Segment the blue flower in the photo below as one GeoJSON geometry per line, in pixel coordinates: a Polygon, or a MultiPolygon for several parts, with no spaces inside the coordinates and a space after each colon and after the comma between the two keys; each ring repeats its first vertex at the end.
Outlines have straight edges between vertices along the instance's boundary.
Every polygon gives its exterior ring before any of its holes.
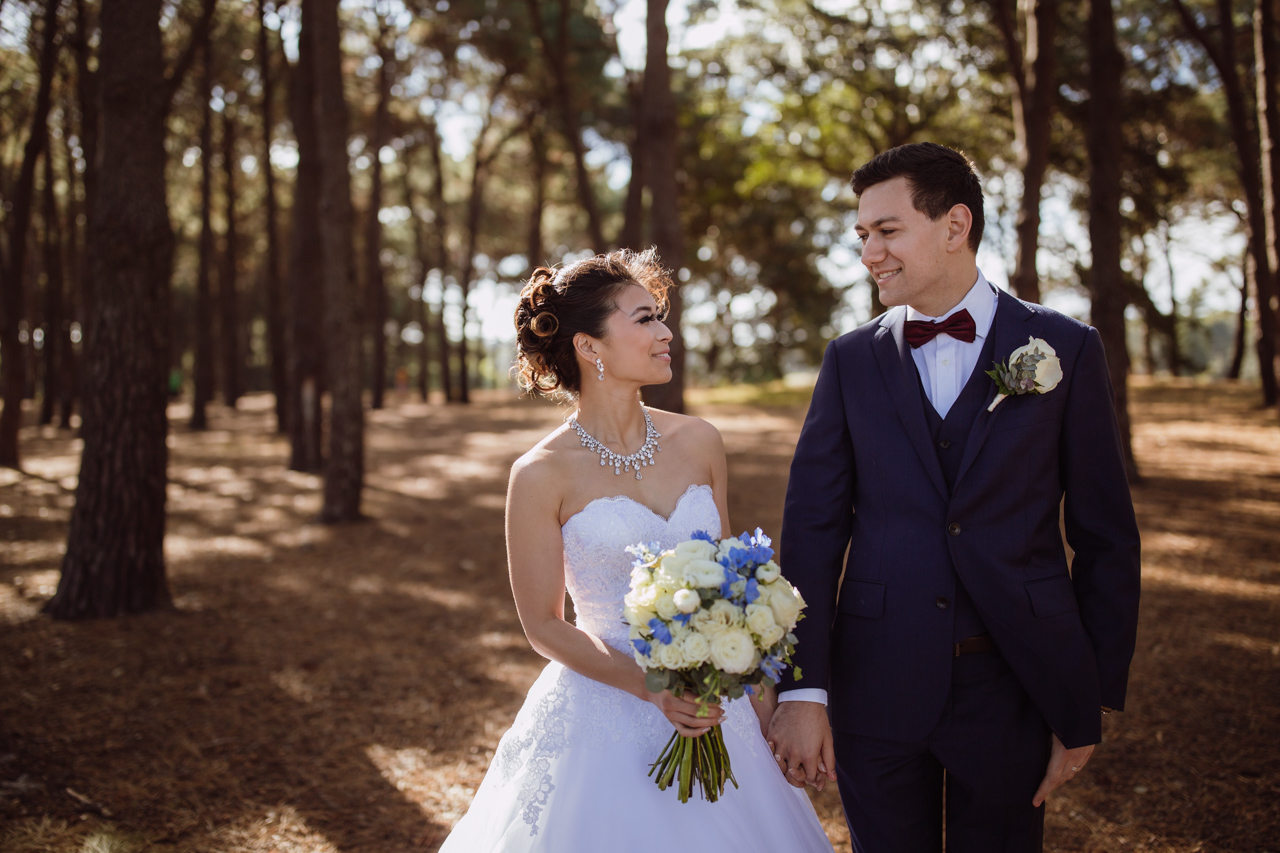
{"type": "Polygon", "coordinates": [[[752,539],[753,544],[766,547],[771,545],[771,539],[763,533],[761,528],[757,527],[754,532],[752,539]]]}
{"type": "Polygon", "coordinates": [[[665,645],[672,643],[672,636],[666,624],[660,619],[656,617],[649,621],[648,626],[652,631],[655,638],[665,645]]]}
{"type": "Polygon", "coordinates": [[[770,656],[763,659],[760,664],[760,669],[771,679],[776,682],[780,681],[782,671],[786,665],[779,658],[770,656]]]}
{"type": "Polygon", "coordinates": [[[702,530],[696,530],[691,535],[691,540],[704,540],[715,545],[716,541],[707,531],[702,530]]]}
{"type": "Polygon", "coordinates": [[[693,613],[679,613],[673,616],[673,621],[678,622],[686,626],[693,616],[693,613]]]}
{"type": "Polygon", "coordinates": [[[720,596],[724,599],[733,599],[732,584],[741,579],[739,575],[729,567],[724,567],[724,574],[725,579],[720,588],[720,596]]]}
{"type": "Polygon", "coordinates": [[[759,597],[758,582],[754,577],[747,580],[744,593],[747,604],[751,604],[759,597]]]}
{"type": "Polygon", "coordinates": [[[631,640],[633,645],[640,654],[647,656],[651,653],[652,645],[643,639],[638,638],[631,640]]]}

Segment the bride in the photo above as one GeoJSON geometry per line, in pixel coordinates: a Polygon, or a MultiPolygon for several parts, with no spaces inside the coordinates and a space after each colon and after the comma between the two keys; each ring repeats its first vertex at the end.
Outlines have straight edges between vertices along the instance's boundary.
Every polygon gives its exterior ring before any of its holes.
{"type": "Polygon", "coordinates": [[[557,272],[538,268],[523,289],[516,315],[519,378],[524,386],[542,394],[561,394],[577,404],[573,415],[514,464],[509,484],[506,532],[511,583],[521,623],[533,648],[551,661],[532,687],[510,730],[503,736],[472,804],[440,852],[533,851],[592,853],[650,850],[670,844],[703,851],[831,851],[806,794],[786,782],[762,736],[775,700],[736,699],[700,718],[692,694],[650,693],[632,654],[622,610],[631,574],[626,545],[655,541],[667,549],[702,529],[717,537],[728,529],[726,456],[718,430],[697,418],[648,409],[639,402],[639,388],[671,380],[670,331],[663,322],[669,278],[652,251],[639,254],[623,250],[570,264],[557,272]],[[673,730],[693,737],[721,725],[739,787],[728,786],[720,801],[679,803],[674,790],[661,791],[647,773],[673,730]],[[565,589],[573,598],[576,625],[564,620],[565,589]]]}

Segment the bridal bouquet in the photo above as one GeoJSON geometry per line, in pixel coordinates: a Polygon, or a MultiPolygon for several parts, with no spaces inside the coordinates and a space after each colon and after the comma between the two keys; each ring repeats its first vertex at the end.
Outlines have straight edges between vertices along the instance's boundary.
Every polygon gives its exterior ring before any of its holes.
{"type": "MultiPolygon", "coordinates": [[[[659,551],[657,544],[637,544],[626,549],[635,557],[629,591],[623,603],[637,662],[646,670],[646,686],[651,692],[696,693],[702,714],[713,700],[738,698],[765,682],[777,684],[797,641],[792,632],[805,605],[800,593],[782,576],[769,540],[758,527],[754,533],[717,540],[700,530],[671,550],[659,551]]],[[[693,739],[675,733],[649,771],[662,791],[676,781],[681,802],[688,802],[695,781],[704,799],[715,802],[729,780],[737,787],[720,728],[693,739]]]]}

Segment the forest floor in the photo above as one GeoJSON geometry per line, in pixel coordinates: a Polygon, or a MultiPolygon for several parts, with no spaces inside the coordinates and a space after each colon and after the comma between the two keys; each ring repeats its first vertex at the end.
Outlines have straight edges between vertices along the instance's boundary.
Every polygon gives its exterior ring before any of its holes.
{"type": "MultiPolygon", "coordinates": [[[[30,425],[22,431],[25,473],[0,470],[0,848],[7,853],[186,851],[385,853],[434,850],[466,808],[502,734],[543,664],[522,635],[507,583],[503,539],[504,492],[509,464],[563,417],[553,406],[493,392],[468,408],[397,400],[368,416],[366,522],[340,527],[319,526],[320,478],[286,471],[287,444],[273,433],[269,397],[247,397],[236,411],[214,408],[210,431],[190,433],[183,404],[171,408],[169,516],[166,552],[174,611],[69,625],[39,614],[57,585],[81,446],[69,433],[30,425]]],[[[1133,489],[1144,542],[1144,595],[1127,711],[1104,719],[1105,741],[1084,773],[1049,800],[1046,836],[1049,851],[1280,851],[1280,428],[1248,387],[1167,382],[1134,387],[1134,444],[1144,479],[1133,489]]],[[[804,410],[803,394],[730,391],[695,393],[692,410],[720,427],[729,450],[733,523],[778,531],[788,464],[804,410]]],[[[838,800],[831,789],[813,799],[837,850],[850,850],[838,800]]]]}

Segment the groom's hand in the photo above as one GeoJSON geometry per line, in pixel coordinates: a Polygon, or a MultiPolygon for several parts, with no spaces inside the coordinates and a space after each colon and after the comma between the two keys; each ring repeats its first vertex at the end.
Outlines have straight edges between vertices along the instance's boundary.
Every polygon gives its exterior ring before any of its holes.
{"type": "Polygon", "coordinates": [[[827,782],[836,780],[833,739],[825,707],[820,703],[804,701],[780,702],[771,719],[767,738],[780,768],[789,783],[800,789],[807,783],[821,791],[827,782]]]}
{"type": "Polygon", "coordinates": [[[1090,745],[1067,750],[1055,733],[1052,737],[1051,753],[1045,777],[1040,784],[1033,797],[1033,806],[1038,808],[1047,798],[1052,791],[1071,779],[1084,768],[1096,746],[1090,745]]]}

